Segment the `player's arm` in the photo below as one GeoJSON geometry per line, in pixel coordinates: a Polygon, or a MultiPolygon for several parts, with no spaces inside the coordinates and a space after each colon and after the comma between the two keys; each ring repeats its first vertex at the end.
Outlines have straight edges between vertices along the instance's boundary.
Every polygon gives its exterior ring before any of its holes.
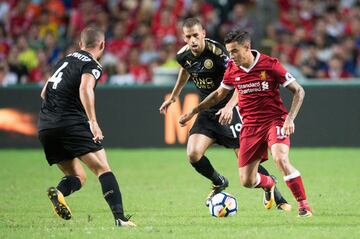
{"type": "Polygon", "coordinates": [[[42,89],[41,94],[40,95],[43,100],[45,100],[45,95],[46,89],[48,82],[49,81],[47,81],[42,89]]]}
{"type": "Polygon", "coordinates": [[[180,94],[183,88],[187,82],[189,78],[189,74],[188,73],[185,69],[181,67],[178,74],[177,80],[170,97],[162,103],[162,104],[159,109],[160,113],[164,114],[166,113],[169,106],[176,101],[176,99],[180,94]]]}
{"type": "Polygon", "coordinates": [[[218,120],[220,124],[224,125],[229,124],[231,123],[233,115],[233,108],[237,105],[238,101],[238,93],[235,89],[234,92],[231,98],[225,106],[216,113],[216,115],[220,115],[218,120]]]}
{"type": "Polygon", "coordinates": [[[89,121],[90,127],[91,130],[94,137],[93,138],[94,142],[98,142],[102,140],[103,140],[104,137],[100,128],[97,122],[96,114],[95,109],[95,96],[94,89],[96,81],[94,77],[94,76],[89,73],[84,73],[81,77],[81,81],[79,91],[80,99],[82,104],[84,108],[89,121]]]}
{"type": "Polygon", "coordinates": [[[295,81],[292,81],[286,88],[288,89],[293,93],[293,97],[291,107],[288,114],[283,126],[283,131],[285,135],[289,136],[289,135],[294,133],[295,132],[295,128],[294,121],[301,107],[303,100],[305,96],[305,92],[303,88],[300,84],[295,81]]]}
{"type": "Polygon", "coordinates": [[[226,97],[230,90],[225,88],[221,86],[216,90],[214,91],[210,94],[201,102],[188,113],[185,114],[180,117],[179,122],[181,126],[185,126],[188,121],[195,115],[201,111],[208,109],[218,103],[226,97]]]}

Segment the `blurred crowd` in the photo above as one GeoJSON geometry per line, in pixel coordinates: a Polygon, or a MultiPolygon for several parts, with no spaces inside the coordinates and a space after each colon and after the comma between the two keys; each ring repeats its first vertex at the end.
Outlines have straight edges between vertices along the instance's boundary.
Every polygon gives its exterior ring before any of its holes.
{"type": "Polygon", "coordinates": [[[279,16],[278,21],[268,25],[266,29],[266,35],[262,40],[262,46],[271,55],[277,57],[291,69],[296,70],[305,77],[310,79],[319,78],[326,80],[336,79],[343,80],[360,77],[360,1],[352,0],[329,0],[325,1],[319,0],[278,0],[279,10],[279,16]]]}
{"type": "Polygon", "coordinates": [[[79,34],[86,25],[97,25],[105,31],[107,42],[105,53],[101,61],[105,70],[99,84],[144,84],[152,82],[155,69],[170,69],[176,71],[179,67],[175,59],[176,52],[184,45],[181,32],[182,20],[188,17],[199,17],[207,30],[207,36],[221,42],[225,33],[232,28],[246,29],[253,34],[254,46],[263,52],[279,58],[297,76],[305,78],[340,79],[347,79],[360,76],[360,0],[354,0],[278,0],[274,1],[260,0],[211,0],[67,0],[0,0],[0,86],[30,83],[43,84],[50,75],[54,64],[62,57],[78,48],[79,34]]]}

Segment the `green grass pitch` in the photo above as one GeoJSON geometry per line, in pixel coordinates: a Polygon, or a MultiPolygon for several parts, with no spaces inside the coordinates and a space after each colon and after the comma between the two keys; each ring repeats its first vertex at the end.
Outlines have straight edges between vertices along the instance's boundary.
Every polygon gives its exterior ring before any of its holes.
{"type": "Polygon", "coordinates": [[[268,211],[262,207],[262,190],[240,188],[236,159],[233,151],[220,148],[212,148],[207,155],[218,170],[229,178],[231,184],[226,191],[236,196],[239,205],[238,212],[233,218],[212,218],[204,204],[204,200],[210,188],[210,182],[199,176],[187,162],[184,148],[180,149],[141,149],[131,150],[107,149],[108,158],[121,187],[126,211],[133,215],[133,219],[138,225],[136,229],[114,228],[112,216],[102,195],[97,178],[87,170],[88,178],[82,190],[66,198],[73,212],[73,219],[65,221],[55,216],[50,207],[50,203],[46,195],[46,189],[50,186],[55,186],[62,175],[56,166],[48,167],[41,150],[0,150],[0,238],[32,239],[61,238],[157,238],[197,239],[206,238],[248,238],[255,239],[284,238],[288,239],[299,238],[360,238],[360,149],[333,148],[325,149],[292,149],[290,155],[292,162],[302,174],[309,202],[314,212],[314,218],[296,218],[296,203],[271,160],[263,164],[279,178],[278,186],[295,210],[289,213],[280,212],[274,209],[268,211]]]}

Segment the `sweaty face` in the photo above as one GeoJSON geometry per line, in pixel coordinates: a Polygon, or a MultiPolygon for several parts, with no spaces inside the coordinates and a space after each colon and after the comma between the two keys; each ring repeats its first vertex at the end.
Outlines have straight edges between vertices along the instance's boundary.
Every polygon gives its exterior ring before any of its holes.
{"type": "Polygon", "coordinates": [[[205,45],[205,39],[204,41],[205,35],[205,31],[200,25],[196,25],[192,27],[183,27],[183,36],[184,40],[190,48],[192,52],[196,55],[200,54],[203,50],[205,45]]]}
{"type": "Polygon", "coordinates": [[[236,66],[246,66],[249,62],[249,58],[250,48],[248,44],[247,43],[241,44],[240,44],[237,42],[231,42],[226,44],[226,48],[230,56],[230,59],[234,62],[236,66]]]}

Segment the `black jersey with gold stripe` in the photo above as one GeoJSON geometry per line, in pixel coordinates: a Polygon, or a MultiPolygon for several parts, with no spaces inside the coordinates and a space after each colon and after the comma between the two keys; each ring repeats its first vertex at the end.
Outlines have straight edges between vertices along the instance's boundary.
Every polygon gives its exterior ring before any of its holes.
{"type": "MultiPolygon", "coordinates": [[[[191,79],[199,91],[201,99],[202,100],[207,96],[218,88],[221,84],[226,67],[229,58],[224,46],[217,42],[207,38],[205,38],[205,48],[203,52],[198,56],[193,55],[190,49],[187,45],[180,49],[177,54],[176,58],[178,62],[189,74],[191,79]]],[[[214,111],[220,109],[225,106],[230,99],[234,91],[231,91],[226,98],[210,109],[210,111],[214,111]]]]}

